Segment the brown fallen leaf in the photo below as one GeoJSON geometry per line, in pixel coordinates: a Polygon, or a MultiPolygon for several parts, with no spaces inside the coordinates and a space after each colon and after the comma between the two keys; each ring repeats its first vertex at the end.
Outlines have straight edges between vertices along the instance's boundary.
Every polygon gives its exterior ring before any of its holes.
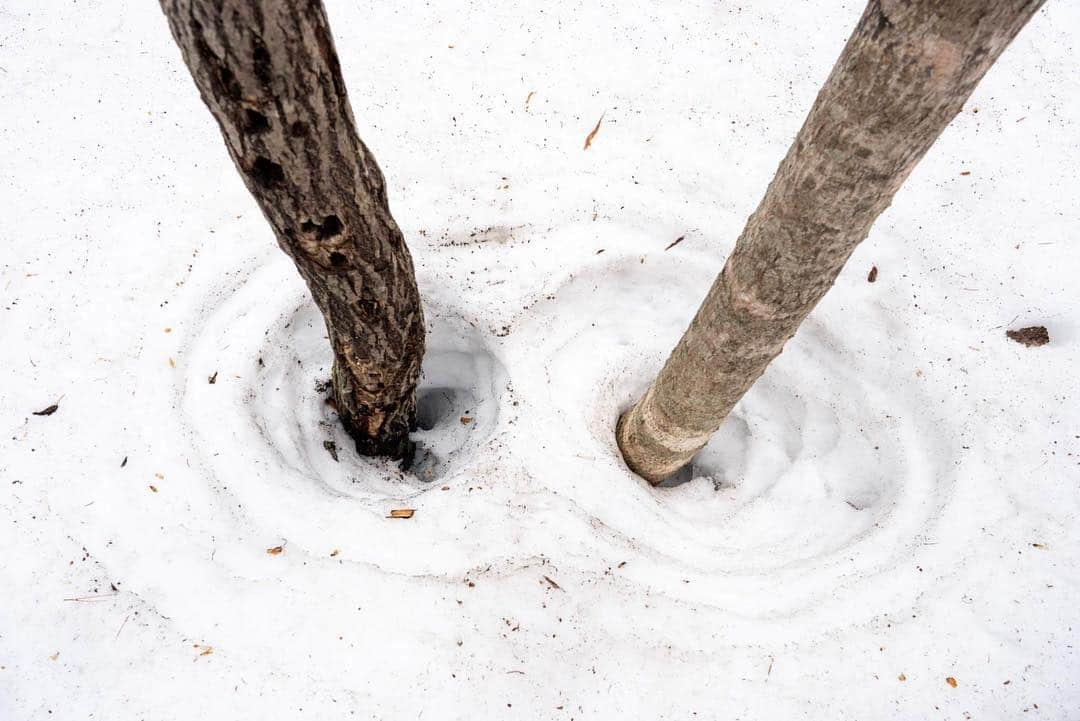
{"type": "Polygon", "coordinates": [[[334,557],[338,556],[340,552],[339,549],[334,549],[329,555],[331,556],[329,557],[334,557]]]}
{"type": "Polygon", "coordinates": [[[461,416],[459,420],[462,425],[466,425],[470,424],[473,420],[471,417],[465,416],[461,416]]]}
{"type": "Polygon", "coordinates": [[[945,680],[947,684],[953,688],[957,688],[958,684],[957,680],[953,677],[949,676],[945,680]]]}
{"type": "Polygon", "coordinates": [[[172,328],[170,327],[165,327],[164,330],[165,333],[170,333],[172,332],[172,328]]]}
{"type": "Polygon", "coordinates": [[[153,493],[158,493],[158,489],[155,485],[151,484],[150,483],[149,488],[153,493]]]}
{"type": "Polygon", "coordinates": [[[898,680],[902,682],[907,680],[907,678],[905,674],[901,672],[898,676],[898,680]]]}
{"type": "Polygon", "coordinates": [[[266,553],[269,555],[280,555],[283,551],[283,547],[284,546],[279,546],[281,545],[266,549],[266,553]]]}
{"type": "Polygon", "coordinates": [[[33,415],[38,416],[48,416],[54,414],[58,409],[58,404],[55,403],[39,411],[32,412],[33,415]]]}
{"type": "Polygon", "coordinates": [[[971,175],[971,171],[963,171],[959,174],[962,176],[969,176],[971,175]]]}
{"type": "Polygon", "coordinates": [[[867,277],[867,281],[870,283],[876,282],[878,274],[878,269],[875,264],[870,270],[867,277]]]}
{"type": "Polygon", "coordinates": [[[199,656],[206,656],[212,654],[214,650],[213,646],[200,644],[193,644],[193,647],[200,650],[199,656]]]}
{"type": "Polygon", "coordinates": [[[533,91],[530,91],[527,96],[525,103],[525,109],[528,110],[530,102],[537,92],[533,91]]]}
{"type": "Polygon", "coordinates": [[[403,509],[394,509],[390,511],[389,518],[404,519],[409,519],[414,515],[415,509],[407,508],[403,509]]]}
{"type": "Polygon", "coordinates": [[[176,364],[175,360],[171,357],[169,357],[168,360],[169,365],[171,368],[175,368],[176,364]]]}
{"type": "Polygon", "coordinates": [[[1041,543],[1034,542],[1030,544],[1032,547],[1044,550],[1048,549],[1048,545],[1041,543]]]}
{"type": "Polygon", "coordinates": [[[606,110],[600,117],[595,126],[585,139],[583,149],[586,150],[590,148],[592,142],[599,130],[606,114],[606,110]]]}
{"type": "Polygon", "coordinates": [[[54,653],[55,654],[49,656],[50,660],[55,661],[57,660],[60,654],[60,652],[58,651],[54,653]]]}

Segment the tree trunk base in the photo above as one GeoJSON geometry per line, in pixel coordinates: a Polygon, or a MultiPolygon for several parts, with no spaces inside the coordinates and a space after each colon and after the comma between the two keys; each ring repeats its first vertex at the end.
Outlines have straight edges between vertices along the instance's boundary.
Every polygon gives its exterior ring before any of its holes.
{"type": "Polygon", "coordinates": [[[354,384],[355,375],[339,372],[339,363],[335,362],[332,378],[333,400],[343,427],[354,441],[357,453],[363,456],[381,456],[400,461],[402,469],[406,470],[411,466],[415,452],[415,443],[409,439],[409,433],[416,428],[416,407],[415,378],[408,383],[401,396],[387,398],[385,387],[377,393],[366,393],[354,384]]]}
{"type": "Polygon", "coordinates": [[[357,453],[363,456],[380,456],[399,461],[402,470],[408,470],[411,466],[415,457],[416,443],[409,438],[408,429],[403,432],[392,433],[388,432],[373,436],[369,435],[367,431],[369,424],[363,419],[357,419],[346,413],[339,413],[339,417],[343,427],[354,441],[357,453]]]}
{"type": "Polygon", "coordinates": [[[650,413],[650,392],[619,418],[616,428],[616,441],[626,463],[630,470],[656,486],[682,468],[708,440],[708,436],[696,437],[689,440],[666,436],[650,413]]]}

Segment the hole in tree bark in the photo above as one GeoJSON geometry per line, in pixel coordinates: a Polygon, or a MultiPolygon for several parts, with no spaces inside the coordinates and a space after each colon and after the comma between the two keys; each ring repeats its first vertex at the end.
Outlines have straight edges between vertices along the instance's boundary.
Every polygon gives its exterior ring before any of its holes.
{"type": "Polygon", "coordinates": [[[329,215],[324,218],[323,223],[317,233],[317,239],[321,240],[333,237],[339,235],[343,229],[343,225],[339,218],[335,215],[329,215]]]}
{"type": "Polygon", "coordinates": [[[290,127],[290,134],[294,137],[298,138],[306,136],[308,133],[308,125],[302,121],[294,121],[290,127]]]}
{"type": "Polygon", "coordinates": [[[210,67],[209,77],[214,95],[218,97],[225,97],[235,101],[241,98],[242,90],[233,73],[226,67],[204,39],[203,27],[199,22],[193,19],[191,24],[195,35],[194,40],[198,57],[210,67]]]}
{"type": "Polygon", "coordinates": [[[230,98],[235,101],[240,99],[242,95],[241,87],[232,72],[224,65],[220,65],[217,70],[216,78],[220,93],[230,98]]]}
{"type": "Polygon", "coordinates": [[[260,134],[268,130],[270,126],[269,122],[266,116],[257,111],[249,109],[245,109],[245,132],[252,134],[260,134]]]}
{"type": "Polygon", "coordinates": [[[329,257],[330,263],[333,267],[341,267],[345,265],[347,260],[345,255],[339,252],[331,252],[329,257]]]}
{"type": "Polygon", "coordinates": [[[268,51],[260,38],[254,37],[252,41],[252,60],[254,73],[261,83],[265,86],[270,84],[272,77],[271,59],[268,51]]]}
{"type": "Polygon", "coordinates": [[[327,215],[321,224],[317,224],[309,220],[305,221],[301,224],[301,231],[308,233],[314,233],[317,240],[323,240],[340,235],[344,227],[340,219],[335,215],[327,215]]]}
{"type": "Polygon", "coordinates": [[[255,160],[251,168],[250,173],[257,183],[265,188],[274,188],[281,184],[284,180],[284,173],[282,167],[278,164],[262,156],[258,156],[255,160]]]}
{"type": "Polygon", "coordinates": [[[361,313],[370,318],[374,318],[378,317],[380,307],[377,301],[372,298],[362,298],[357,300],[355,305],[361,313]]]}

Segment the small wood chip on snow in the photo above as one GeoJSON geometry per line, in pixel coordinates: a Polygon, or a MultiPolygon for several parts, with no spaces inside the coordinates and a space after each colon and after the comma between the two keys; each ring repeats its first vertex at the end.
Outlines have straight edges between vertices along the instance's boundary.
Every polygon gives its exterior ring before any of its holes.
{"type": "Polygon", "coordinates": [[[592,131],[586,136],[583,149],[588,150],[599,130],[606,114],[606,110],[600,117],[592,131]]]}
{"type": "Polygon", "coordinates": [[[415,509],[407,508],[403,509],[394,509],[390,511],[389,518],[402,519],[409,519],[414,515],[415,509]]]}

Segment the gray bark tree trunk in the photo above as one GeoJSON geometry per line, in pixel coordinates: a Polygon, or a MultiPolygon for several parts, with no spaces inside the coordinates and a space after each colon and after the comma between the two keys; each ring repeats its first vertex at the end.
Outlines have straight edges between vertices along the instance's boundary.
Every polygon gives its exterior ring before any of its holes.
{"type": "Polygon", "coordinates": [[[729,412],[796,331],[801,322],[832,285],[841,268],[921,158],[960,109],[984,74],[1044,0],[872,0],[848,41],[795,140],[691,324],[643,398],[620,418],[616,431],[617,442],[630,469],[655,484],[678,470],[705,444],[729,412]]]}
{"type": "Polygon", "coordinates": [[[358,137],[322,0],[160,0],[169,25],[204,102],[217,121],[233,161],[273,229],[280,247],[292,258],[325,319],[334,355],[332,375],[333,397],[342,422],[363,454],[410,458],[413,449],[407,436],[415,421],[415,393],[425,341],[424,321],[411,258],[401,233],[389,211],[384,178],[372,155],[358,137]]]}

